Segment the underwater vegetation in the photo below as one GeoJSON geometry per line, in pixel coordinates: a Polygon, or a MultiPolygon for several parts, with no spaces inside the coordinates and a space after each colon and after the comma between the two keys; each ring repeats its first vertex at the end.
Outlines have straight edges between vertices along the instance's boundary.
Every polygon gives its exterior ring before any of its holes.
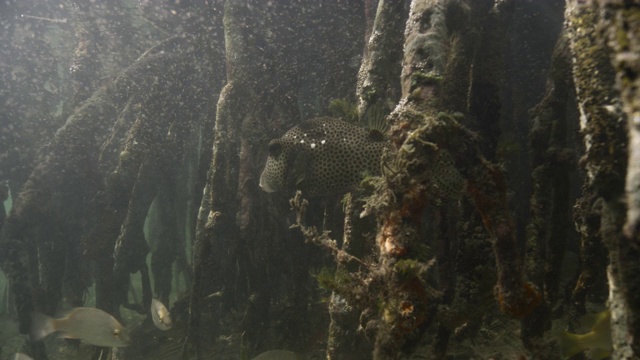
{"type": "Polygon", "coordinates": [[[4,1],[0,2],[0,144],[0,284],[4,285],[0,311],[0,357],[22,359],[330,359],[335,360],[640,358],[640,148],[638,119],[639,7],[630,1],[398,0],[259,1],[255,0],[168,1],[4,1]],[[586,315],[594,319],[585,329],[579,322],[586,315]]]}

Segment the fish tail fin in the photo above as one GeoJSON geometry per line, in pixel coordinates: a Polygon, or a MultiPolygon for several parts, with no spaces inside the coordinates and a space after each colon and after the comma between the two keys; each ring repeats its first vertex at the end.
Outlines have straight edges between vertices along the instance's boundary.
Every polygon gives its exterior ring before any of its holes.
{"type": "Polygon", "coordinates": [[[583,336],[576,334],[565,332],[558,334],[558,341],[564,358],[568,358],[585,350],[589,347],[584,345],[583,336]]]}
{"type": "Polygon", "coordinates": [[[600,360],[608,357],[611,356],[611,351],[604,349],[593,349],[595,350],[591,350],[591,358],[595,360],[600,360]]]}
{"type": "Polygon", "coordinates": [[[31,320],[30,338],[34,341],[38,341],[42,339],[48,335],[56,331],[54,319],[41,313],[33,312],[31,315],[31,320]]]}

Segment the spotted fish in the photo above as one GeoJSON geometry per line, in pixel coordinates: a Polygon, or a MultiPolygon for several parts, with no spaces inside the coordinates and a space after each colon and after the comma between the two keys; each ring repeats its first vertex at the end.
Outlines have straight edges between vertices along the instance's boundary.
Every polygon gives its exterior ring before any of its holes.
{"type": "Polygon", "coordinates": [[[358,184],[364,175],[380,175],[380,160],[383,150],[390,145],[380,131],[367,129],[335,118],[321,117],[308,120],[292,128],[281,137],[271,141],[269,145],[269,155],[260,179],[260,187],[267,192],[302,190],[302,194],[310,197],[334,194],[346,191],[358,184]]]}

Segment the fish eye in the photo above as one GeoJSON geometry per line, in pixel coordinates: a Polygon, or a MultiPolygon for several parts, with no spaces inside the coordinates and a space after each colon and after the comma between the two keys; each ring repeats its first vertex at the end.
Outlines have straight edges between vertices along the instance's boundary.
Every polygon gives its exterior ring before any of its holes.
{"type": "Polygon", "coordinates": [[[282,151],[282,145],[279,143],[271,142],[273,143],[270,143],[268,148],[269,154],[269,156],[275,157],[279,156],[282,151]]]}

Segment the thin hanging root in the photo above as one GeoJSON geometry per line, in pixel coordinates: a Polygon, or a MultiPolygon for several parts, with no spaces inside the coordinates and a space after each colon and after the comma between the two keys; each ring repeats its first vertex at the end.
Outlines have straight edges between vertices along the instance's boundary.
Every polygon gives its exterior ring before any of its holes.
{"type": "Polygon", "coordinates": [[[339,248],[336,241],[329,237],[329,231],[324,231],[321,233],[313,226],[306,226],[304,223],[304,218],[308,201],[302,197],[301,191],[297,191],[295,196],[290,200],[290,204],[296,215],[296,223],[289,228],[299,228],[306,240],[306,241],[323,247],[331,251],[337,263],[347,263],[351,261],[355,261],[367,268],[371,268],[371,265],[339,248]]]}

